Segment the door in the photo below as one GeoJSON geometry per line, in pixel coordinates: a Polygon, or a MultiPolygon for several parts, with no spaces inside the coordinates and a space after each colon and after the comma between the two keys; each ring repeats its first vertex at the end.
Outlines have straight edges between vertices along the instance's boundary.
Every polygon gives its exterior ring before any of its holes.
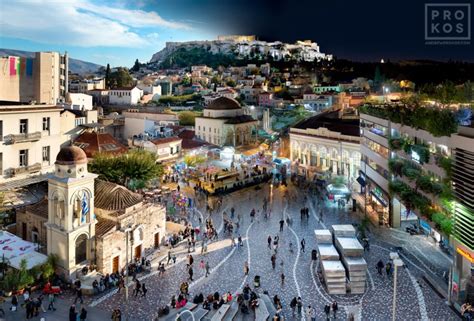
{"type": "Polygon", "coordinates": [[[135,253],[134,257],[140,259],[141,257],[141,255],[142,245],[137,245],[139,246],[135,247],[135,253]]]}
{"type": "Polygon", "coordinates": [[[160,242],[160,233],[155,233],[154,236],[154,246],[155,248],[159,248],[160,242]]]}
{"type": "Polygon", "coordinates": [[[119,270],[119,256],[115,256],[113,259],[112,266],[112,273],[117,273],[119,270]]]}
{"type": "Polygon", "coordinates": [[[22,224],[22,238],[25,240],[27,240],[27,225],[24,221],[22,224]]]}

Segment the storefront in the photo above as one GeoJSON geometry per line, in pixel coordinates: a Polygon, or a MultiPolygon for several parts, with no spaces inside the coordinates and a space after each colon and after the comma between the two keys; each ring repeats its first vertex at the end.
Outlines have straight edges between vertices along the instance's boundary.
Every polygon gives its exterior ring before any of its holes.
{"type": "Polygon", "coordinates": [[[466,246],[455,239],[453,239],[453,245],[455,250],[454,257],[454,264],[452,272],[451,287],[451,302],[457,310],[460,310],[462,305],[465,303],[469,303],[474,306],[474,252],[466,246]]]}
{"type": "Polygon", "coordinates": [[[367,212],[373,215],[375,215],[379,225],[384,226],[391,226],[390,213],[390,198],[388,194],[372,181],[369,180],[366,189],[367,212]]]}

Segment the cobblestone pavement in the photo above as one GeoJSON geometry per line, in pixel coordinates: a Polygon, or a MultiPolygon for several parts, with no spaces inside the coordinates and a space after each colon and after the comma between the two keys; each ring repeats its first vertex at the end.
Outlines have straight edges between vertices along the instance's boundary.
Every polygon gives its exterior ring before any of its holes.
{"type": "MultiPolygon", "coordinates": [[[[417,237],[407,237],[408,234],[387,229],[382,232],[373,230],[371,234],[371,250],[364,255],[368,265],[368,281],[366,293],[362,295],[336,296],[329,296],[315,273],[317,263],[311,260],[311,250],[316,247],[313,229],[327,227],[336,223],[356,223],[358,219],[347,212],[333,207],[329,203],[319,204],[310,198],[307,203],[311,214],[308,222],[301,222],[299,212],[300,208],[304,206],[304,193],[292,185],[289,189],[289,197],[285,196],[286,187],[272,188],[267,185],[258,191],[253,188],[237,192],[224,198],[222,210],[211,215],[216,226],[222,226],[222,211],[233,206],[243,218],[239,232],[244,240],[244,247],[232,249],[229,237],[220,232],[219,240],[209,245],[209,253],[201,257],[199,246],[193,254],[195,260],[194,267],[194,281],[190,285],[191,295],[202,293],[206,295],[216,291],[223,293],[228,291],[236,293],[247,283],[253,287],[253,279],[255,275],[261,275],[261,286],[259,292],[268,291],[271,297],[276,294],[281,298],[284,308],[283,312],[286,318],[292,319],[289,303],[294,296],[301,296],[305,307],[312,304],[317,310],[317,319],[323,319],[323,308],[326,303],[336,300],[339,304],[338,320],[346,320],[349,312],[354,313],[357,320],[386,320],[391,318],[392,308],[393,280],[385,275],[378,275],[375,266],[378,260],[388,261],[392,245],[403,244],[423,253],[419,259],[415,259],[416,252],[409,256],[411,262],[398,271],[397,320],[456,320],[457,316],[448,307],[442,298],[437,294],[421,279],[422,271],[430,269],[437,273],[446,267],[447,258],[439,258],[435,248],[417,237]],[[249,213],[253,207],[261,212],[264,196],[271,198],[272,215],[266,221],[260,212],[255,221],[251,222],[249,213]],[[280,237],[276,268],[272,269],[270,258],[272,251],[267,246],[268,235],[280,237]],[[200,259],[208,261],[211,267],[211,275],[206,278],[199,266],[200,259]],[[280,233],[278,221],[283,217],[289,217],[293,220],[290,226],[286,225],[280,233]],[[316,214],[319,210],[319,206],[323,207],[323,223],[318,223],[316,214]],[[249,262],[250,270],[249,276],[245,278],[243,269],[245,260],[249,262]],[[307,243],[304,253],[299,246],[303,237],[307,243]],[[283,272],[286,281],[282,285],[280,277],[283,272]],[[290,253],[289,246],[291,241],[295,249],[290,253]]],[[[149,290],[146,298],[131,297],[127,308],[123,294],[116,294],[97,297],[91,303],[107,313],[118,307],[133,320],[148,320],[155,315],[158,307],[168,302],[173,295],[178,293],[179,284],[187,279],[185,253],[178,255],[178,264],[169,266],[163,278],[154,273],[147,275],[143,279],[149,290]]],[[[201,213],[205,218],[208,214],[201,208],[201,213]]]]}

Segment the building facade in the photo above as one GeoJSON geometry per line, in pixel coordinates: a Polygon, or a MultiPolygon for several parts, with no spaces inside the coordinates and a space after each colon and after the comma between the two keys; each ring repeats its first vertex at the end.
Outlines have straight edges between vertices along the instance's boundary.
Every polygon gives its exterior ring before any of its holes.
{"type": "Polygon", "coordinates": [[[136,87],[132,87],[128,88],[123,88],[113,89],[109,90],[108,94],[109,98],[109,104],[116,105],[137,105],[143,95],[143,91],[136,87]]]}
{"type": "Polygon", "coordinates": [[[67,53],[63,55],[56,52],[36,52],[34,58],[16,57],[13,56],[0,58],[0,64],[5,72],[0,73],[0,100],[16,102],[23,102],[27,103],[34,102],[38,104],[55,104],[59,102],[64,102],[68,91],[68,57],[67,53]]]}
{"type": "Polygon", "coordinates": [[[222,146],[238,146],[250,144],[255,141],[253,134],[257,129],[258,122],[248,115],[244,115],[244,111],[236,100],[225,97],[219,97],[210,103],[203,111],[203,116],[196,117],[195,131],[198,138],[211,144],[222,146]]]}
{"type": "Polygon", "coordinates": [[[298,172],[300,174],[311,180],[315,179],[318,173],[330,172],[335,176],[343,176],[347,177],[349,183],[353,183],[358,175],[361,155],[360,152],[360,142],[359,119],[344,119],[342,115],[342,111],[333,111],[324,113],[310,118],[301,122],[290,129],[290,158],[298,172]]]}
{"type": "Polygon", "coordinates": [[[61,133],[60,120],[60,112],[63,110],[53,105],[10,105],[8,106],[0,106],[0,185],[7,187],[22,186],[46,179],[46,174],[51,173],[54,169],[54,162],[52,158],[58,153],[61,145],[65,138],[61,133]]]}

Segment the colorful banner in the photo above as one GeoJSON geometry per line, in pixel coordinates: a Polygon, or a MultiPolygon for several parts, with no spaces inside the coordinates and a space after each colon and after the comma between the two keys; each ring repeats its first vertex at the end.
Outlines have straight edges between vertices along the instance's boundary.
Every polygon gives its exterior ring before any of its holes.
{"type": "Polygon", "coordinates": [[[32,76],[33,74],[33,59],[31,58],[27,58],[26,61],[26,75],[28,76],[32,76]]]}
{"type": "Polygon", "coordinates": [[[16,76],[17,71],[16,68],[16,57],[9,57],[10,75],[11,76],[16,76]]]}

